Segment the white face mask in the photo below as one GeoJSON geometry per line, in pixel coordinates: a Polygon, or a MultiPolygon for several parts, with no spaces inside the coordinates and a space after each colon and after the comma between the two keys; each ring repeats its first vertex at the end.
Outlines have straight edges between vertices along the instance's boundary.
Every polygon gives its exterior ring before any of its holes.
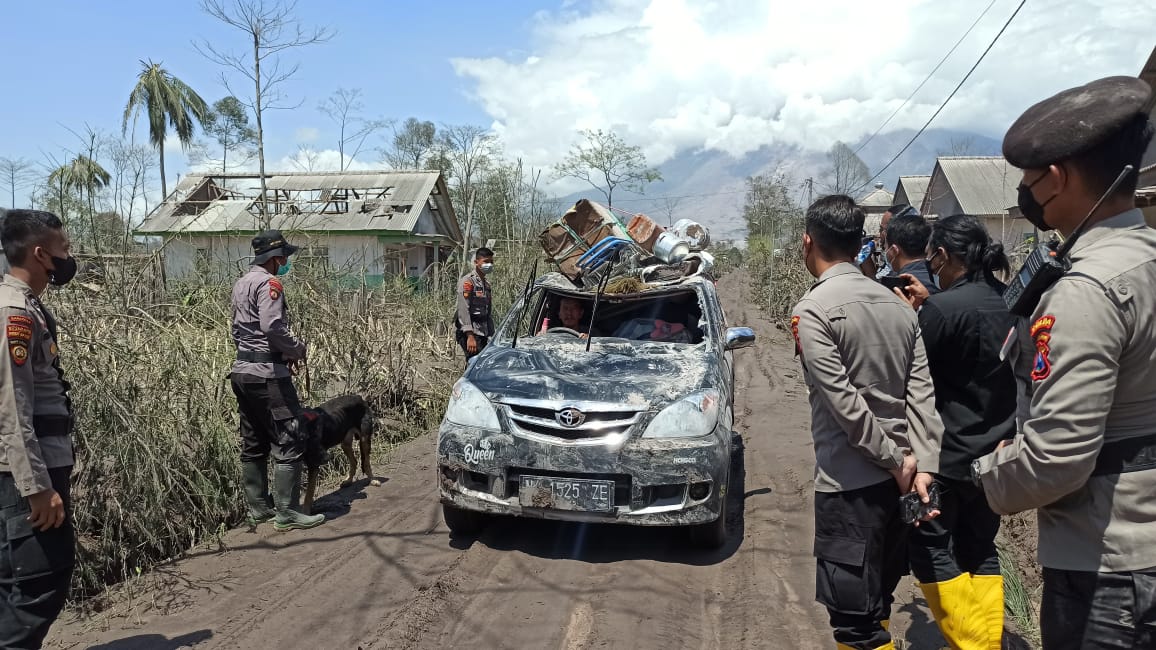
{"type": "Polygon", "coordinates": [[[492,272],[494,267],[493,263],[483,263],[480,267],[481,272],[488,275],[492,272]]]}

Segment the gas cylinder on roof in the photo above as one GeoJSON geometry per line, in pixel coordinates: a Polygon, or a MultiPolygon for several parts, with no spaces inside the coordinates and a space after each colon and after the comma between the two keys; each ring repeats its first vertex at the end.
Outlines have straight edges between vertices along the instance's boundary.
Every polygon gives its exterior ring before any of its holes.
{"type": "Polygon", "coordinates": [[[676,264],[688,255],[690,251],[689,245],[674,234],[669,232],[646,215],[640,213],[633,216],[627,227],[627,231],[631,238],[645,251],[657,257],[667,264],[676,264]]]}

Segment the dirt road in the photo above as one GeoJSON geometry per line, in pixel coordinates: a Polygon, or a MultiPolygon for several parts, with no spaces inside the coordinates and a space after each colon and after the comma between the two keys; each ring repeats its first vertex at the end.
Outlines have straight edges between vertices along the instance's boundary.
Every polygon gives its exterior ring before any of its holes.
{"type": "MultiPolygon", "coordinates": [[[[736,352],[738,391],[735,424],[746,445],[738,455],[732,484],[731,543],[719,552],[689,551],[679,531],[508,520],[492,526],[474,541],[451,541],[441,520],[434,477],[433,439],[428,434],[402,447],[389,467],[377,469],[389,479],[381,488],[360,485],[329,496],[321,504],[334,520],[315,530],[278,534],[265,524],[257,534],[238,529],[225,536],[224,549],[201,550],[122,589],[126,602],[101,619],[60,623],[50,638],[53,647],[118,649],[215,648],[558,648],[564,650],[592,648],[833,648],[824,610],[813,602],[811,450],[806,396],[788,338],[749,305],[746,277],[735,273],[719,284],[731,323],[752,325],[759,337],[757,348],[736,352]]],[[[942,643],[911,583],[901,584],[891,627],[908,648],[940,648],[942,643]]]]}

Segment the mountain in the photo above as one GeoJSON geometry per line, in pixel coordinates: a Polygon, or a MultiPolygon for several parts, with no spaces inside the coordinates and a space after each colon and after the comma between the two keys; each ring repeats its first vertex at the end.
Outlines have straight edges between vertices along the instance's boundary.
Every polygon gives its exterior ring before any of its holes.
{"type": "MultiPolygon", "coordinates": [[[[665,180],[647,185],[645,195],[619,190],[615,193],[614,207],[634,212],[643,212],[666,225],[681,218],[694,219],[710,229],[712,241],[746,239],[745,224],[742,218],[746,178],[763,174],[785,173],[792,183],[799,205],[807,202],[806,178],[814,178],[813,198],[821,195],[828,162],[825,152],[806,151],[793,145],[776,145],[766,146],[739,158],[717,151],[685,151],[659,166],[665,180]]],[[[930,175],[938,155],[1000,155],[1000,141],[978,133],[941,129],[928,129],[876,180],[893,192],[900,175],[930,175]]],[[[866,144],[858,154],[873,175],[910,141],[916,131],[907,129],[881,134],[866,144]]],[[[595,189],[560,197],[561,204],[569,206],[582,197],[605,203],[605,197],[595,189]]],[[[872,188],[868,185],[860,193],[868,193],[872,188]]],[[[850,146],[858,150],[863,141],[850,146]]]]}

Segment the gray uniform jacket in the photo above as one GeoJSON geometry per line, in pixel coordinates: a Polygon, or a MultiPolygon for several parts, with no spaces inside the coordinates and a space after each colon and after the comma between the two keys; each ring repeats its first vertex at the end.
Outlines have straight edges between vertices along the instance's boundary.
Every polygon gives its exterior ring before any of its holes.
{"type": "Polygon", "coordinates": [[[47,313],[28,285],[7,274],[0,285],[0,319],[4,327],[0,341],[5,357],[0,364],[0,472],[11,472],[20,495],[27,496],[52,488],[47,469],[72,466],[74,462],[71,434],[72,414],[62,373],[58,371],[58,347],[50,332],[47,313]]]}
{"type": "Polygon", "coordinates": [[[488,337],[492,335],[494,330],[491,311],[492,298],[488,281],[475,271],[459,278],[455,322],[463,333],[473,333],[478,336],[488,337]]]}
{"type": "MultiPolygon", "coordinates": [[[[269,352],[280,353],[286,362],[304,358],[306,354],[306,345],[290,333],[290,321],[282,284],[277,278],[260,266],[253,266],[234,285],[232,295],[232,333],[238,352],[269,352]]],[[[236,360],[232,372],[267,378],[279,378],[292,376],[285,364],[252,362],[236,360]]]]}
{"type": "Polygon", "coordinates": [[[820,492],[849,491],[893,479],[887,470],[900,467],[905,450],[915,454],[919,471],[937,473],[943,425],[935,409],[933,385],[915,311],[879,283],[863,275],[853,264],[837,264],[822,275],[793,310],[792,327],[809,392],[816,459],[815,489],[820,492]]]}
{"type": "Polygon", "coordinates": [[[979,474],[989,503],[995,511],[1005,515],[1039,507],[1039,560],[1044,567],[1078,571],[1128,571],[1156,569],[1156,469],[1104,475],[1092,475],[1103,443],[1156,434],[1156,232],[1147,227],[1139,210],[1131,210],[1094,225],[1073,246],[1071,270],[1045,293],[1028,326],[1035,345],[1030,409],[1020,432],[1011,444],[979,460],[979,474]]]}

